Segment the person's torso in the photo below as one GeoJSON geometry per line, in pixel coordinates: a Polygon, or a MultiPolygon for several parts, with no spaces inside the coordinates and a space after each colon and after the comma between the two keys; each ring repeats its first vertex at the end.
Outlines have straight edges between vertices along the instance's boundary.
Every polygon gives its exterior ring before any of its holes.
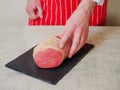
{"type": "MultiPolygon", "coordinates": [[[[34,20],[29,20],[29,25],[65,25],[65,24],[67,20],[71,15],[80,3],[81,0],[41,0],[42,7],[43,11],[43,18],[41,19],[42,18],[38,18],[34,20]]],[[[107,3],[106,5],[107,1],[106,3],[107,0],[106,0],[103,6],[99,6],[97,5],[95,9],[93,14],[91,16],[90,21],[90,25],[104,25],[105,23],[106,11],[106,7],[107,3]]]]}

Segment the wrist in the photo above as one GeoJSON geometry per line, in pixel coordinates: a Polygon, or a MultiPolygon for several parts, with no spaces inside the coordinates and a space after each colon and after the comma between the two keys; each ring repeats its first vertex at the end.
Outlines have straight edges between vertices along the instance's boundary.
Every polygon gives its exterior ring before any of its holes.
{"type": "Polygon", "coordinates": [[[94,2],[91,0],[82,0],[79,6],[78,7],[79,10],[82,10],[89,15],[91,15],[96,5],[96,2],[94,2]]]}

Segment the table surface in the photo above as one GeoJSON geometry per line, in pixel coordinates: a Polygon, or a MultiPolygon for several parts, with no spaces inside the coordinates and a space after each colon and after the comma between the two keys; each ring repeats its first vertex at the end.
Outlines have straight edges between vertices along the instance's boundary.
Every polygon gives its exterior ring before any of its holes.
{"type": "Polygon", "coordinates": [[[93,49],[64,77],[57,85],[52,85],[37,79],[31,77],[13,70],[5,67],[4,65],[10,61],[14,59],[28,50],[34,46],[39,42],[43,40],[52,35],[60,34],[63,27],[61,26],[42,26],[40,27],[1,27],[0,30],[0,49],[1,47],[0,54],[0,90],[120,90],[120,27],[90,27],[89,37],[87,42],[95,45],[94,49],[93,49]]]}

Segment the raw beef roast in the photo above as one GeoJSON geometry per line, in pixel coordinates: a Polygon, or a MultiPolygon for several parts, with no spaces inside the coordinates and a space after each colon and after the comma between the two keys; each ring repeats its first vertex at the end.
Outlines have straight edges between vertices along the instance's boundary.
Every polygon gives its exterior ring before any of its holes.
{"type": "Polygon", "coordinates": [[[40,43],[34,48],[33,54],[33,58],[36,65],[41,68],[54,68],[60,66],[65,58],[67,57],[69,52],[71,43],[70,41],[66,43],[64,47],[62,48],[61,48],[58,46],[59,42],[59,40],[62,38],[59,36],[55,36],[51,37],[40,43]]]}

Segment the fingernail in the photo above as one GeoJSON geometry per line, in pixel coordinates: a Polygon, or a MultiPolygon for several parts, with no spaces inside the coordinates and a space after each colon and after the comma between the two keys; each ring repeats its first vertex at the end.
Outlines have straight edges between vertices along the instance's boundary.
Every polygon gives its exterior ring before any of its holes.
{"type": "Polygon", "coordinates": [[[60,41],[59,46],[61,48],[63,48],[63,45],[60,41]]]}
{"type": "Polygon", "coordinates": [[[58,46],[61,48],[63,48],[63,45],[61,44],[58,46]]]}
{"type": "Polygon", "coordinates": [[[43,18],[43,15],[39,13],[39,17],[42,18],[43,18]]]}
{"type": "Polygon", "coordinates": [[[41,18],[43,18],[43,15],[40,15],[41,18]]]}
{"type": "Polygon", "coordinates": [[[69,57],[70,59],[72,56],[72,54],[70,54],[69,57]]]}

